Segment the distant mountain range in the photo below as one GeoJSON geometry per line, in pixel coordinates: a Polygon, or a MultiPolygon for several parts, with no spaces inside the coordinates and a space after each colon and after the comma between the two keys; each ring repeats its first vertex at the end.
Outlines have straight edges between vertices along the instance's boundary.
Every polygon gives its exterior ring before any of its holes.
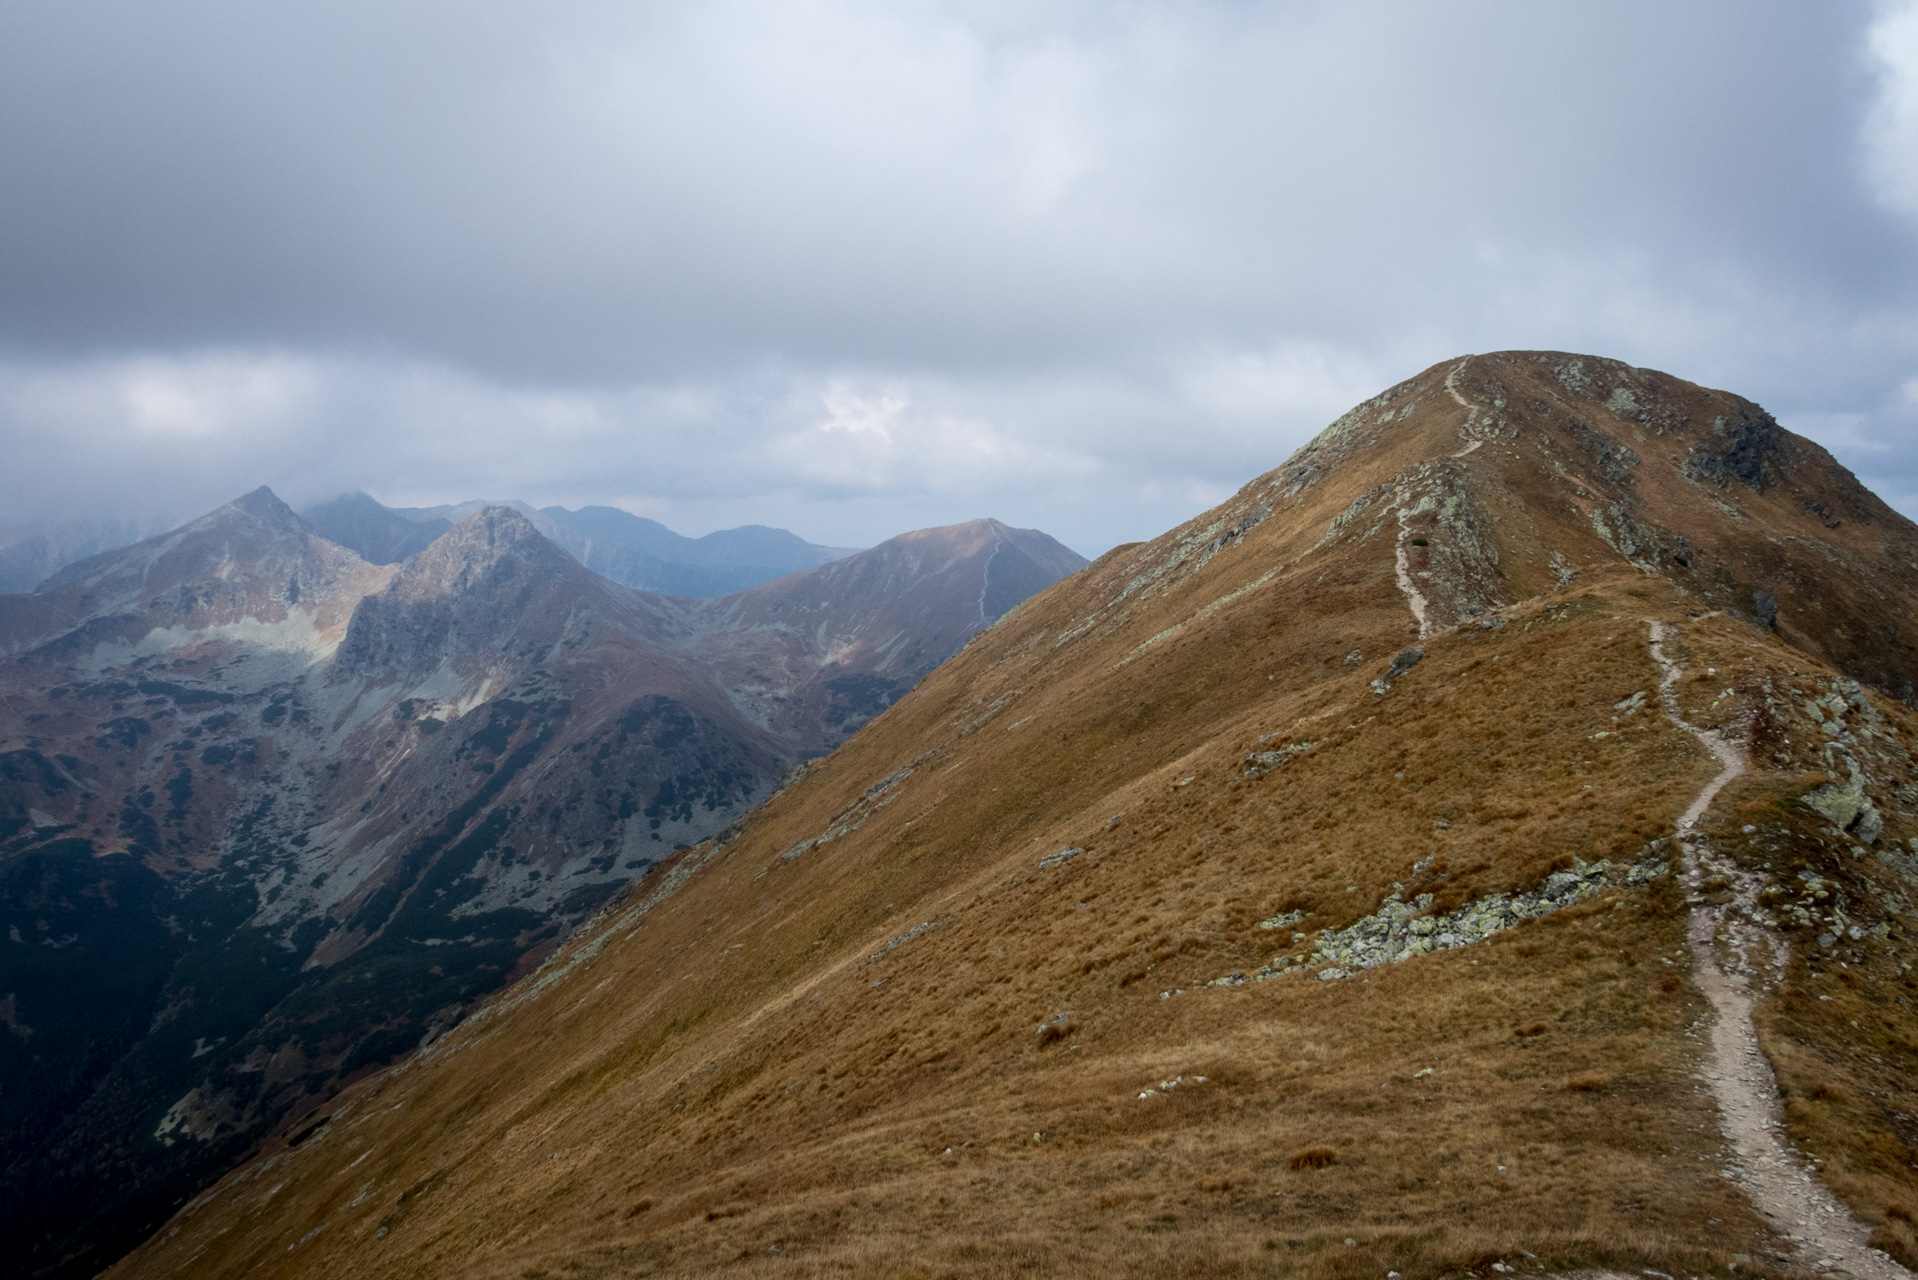
{"type": "MultiPolygon", "coordinates": [[[[700,598],[723,595],[839,559],[857,549],[813,545],[785,530],[756,525],[718,531],[696,539],[682,536],[658,522],[609,506],[587,506],[575,511],[558,506],[536,509],[521,501],[502,503],[520,512],[542,533],[586,567],[621,585],[661,594],[700,598]]],[[[300,514],[326,538],[353,549],[372,564],[388,564],[403,560],[490,503],[479,501],[428,508],[387,508],[365,493],[354,493],[303,510],[300,514]]]]}
{"type": "MultiPolygon", "coordinates": [[[[67,564],[29,594],[0,595],[0,1023],[0,1274],[91,1274],[254,1144],[285,1113],[445,1032],[491,989],[534,966],[577,921],[676,849],[722,832],[806,760],[832,750],[1019,601],[1086,562],[1045,535],[986,520],[911,534],[714,600],[633,591],[586,568],[514,506],[490,505],[413,522],[364,499],[331,504],[319,514],[372,555],[330,539],[263,488],[165,535],[67,564]]],[[[773,529],[682,541],[730,572],[726,546],[823,553],[773,529]]]]}
{"type": "MultiPolygon", "coordinates": [[[[534,527],[585,566],[619,584],[654,593],[699,598],[724,595],[845,557],[858,549],[814,545],[785,530],[751,524],[690,539],[655,521],[607,506],[535,508],[521,501],[509,501],[534,527]]],[[[490,502],[474,501],[428,508],[389,508],[360,491],[305,508],[299,513],[318,533],[375,565],[394,564],[411,556],[490,502]]],[[[161,534],[174,527],[172,520],[87,520],[71,519],[0,526],[0,593],[27,593],[68,565],[161,534]]]]}

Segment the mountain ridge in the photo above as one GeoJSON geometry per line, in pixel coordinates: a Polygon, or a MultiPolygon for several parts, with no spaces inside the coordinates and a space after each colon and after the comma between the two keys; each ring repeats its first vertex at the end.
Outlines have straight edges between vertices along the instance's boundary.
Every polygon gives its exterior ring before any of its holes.
{"type": "Polygon", "coordinates": [[[284,1146],[229,1176],[121,1266],[120,1274],[612,1275],[1001,1273],[1412,1276],[1593,1267],[1787,1275],[1838,1256],[1857,1275],[1898,1275],[1862,1241],[1913,1265],[1910,1061],[1918,825],[1909,623],[1918,599],[1918,530],[1746,400],[1612,361],[1554,352],[1503,352],[1444,362],[1368,400],[1219,507],[1150,542],[1117,548],[1014,610],[723,838],[700,843],[590,921],[549,962],[400,1069],[360,1083],[295,1122],[284,1146]],[[1700,1040],[1715,971],[1750,995],[1770,1092],[1729,1093],[1700,1040]],[[1786,1165],[1828,1190],[1844,1228],[1769,1218],[1763,1170],[1786,1165]],[[1735,1145],[1726,1110],[1739,1097],[1778,1109],[1770,1122],[1821,1163],[1735,1145]],[[1736,743],[1749,768],[1727,778],[1705,734],[1736,743]]]}
{"type": "Polygon", "coordinates": [[[421,549],[461,521],[490,506],[511,507],[584,566],[622,585],[659,594],[713,598],[855,553],[857,549],[816,546],[785,530],[750,524],[689,539],[657,522],[613,507],[587,506],[575,511],[556,505],[536,509],[529,503],[479,500],[430,508],[387,508],[361,491],[311,507],[304,514],[328,535],[376,564],[395,562],[421,549]]]}

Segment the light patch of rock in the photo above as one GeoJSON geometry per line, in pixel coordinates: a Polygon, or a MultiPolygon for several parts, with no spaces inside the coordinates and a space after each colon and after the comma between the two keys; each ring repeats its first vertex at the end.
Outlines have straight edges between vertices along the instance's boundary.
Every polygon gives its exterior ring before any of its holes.
{"type": "Polygon", "coordinates": [[[1252,975],[1254,981],[1320,965],[1320,980],[1336,980],[1385,963],[1396,963],[1435,951],[1453,949],[1481,942],[1523,921],[1543,916],[1614,887],[1641,887],[1669,870],[1669,854],[1662,839],[1646,847],[1654,852],[1634,863],[1576,862],[1572,869],[1551,874],[1534,891],[1488,894],[1450,913],[1433,913],[1434,895],[1425,892],[1408,901],[1400,888],[1374,913],[1343,929],[1323,930],[1310,954],[1280,955],[1252,975]]]}
{"type": "Polygon", "coordinates": [[[799,842],[781,854],[781,861],[790,861],[813,849],[856,831],[873,813],[896,800],[895,789],[916,771],[909,764],[868,788],[856,802],[844,811],[818,836],[799,842]]]}

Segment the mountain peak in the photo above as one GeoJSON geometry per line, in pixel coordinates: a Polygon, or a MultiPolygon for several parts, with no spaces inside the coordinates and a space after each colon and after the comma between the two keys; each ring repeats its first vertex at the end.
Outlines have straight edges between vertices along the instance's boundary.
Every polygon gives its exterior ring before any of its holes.
{"type": "Polygon", "coordinates": [[[501,565],[530,560],[546,572],[566,576],[592,577],[557,545],[543,535],[521,511],[503,504],[488,504],[461,521],[404,563],[394,585],[408,584],[417,589],[463,590],[477,584],[483,577],[499,574],[501,565]]]}
{"type": "Polygon", "coordinates": [[[349,676],[382,667],[397,671],[425,671],[452,657],[478,658],[481,650],[498,644],[521,621],[549,612],[565,618],[568,606],[557,603],[546,609],[541,601],[621,591],[582,566],[544,535],[519,511],[506,505],[488,505],[473,513],[422,550],[401,563],[385,590],[362,599],[356,608],[336,659],[336,671],[349,676]]]}
{"type": "Polygon", "coordinates": [[[535,539],[545,539],[528,517],[511,505],[498,503],[485,506],[454,526],[450,533],[457,544],[475,550],[483,548],[496,555],[505,553],[525,542],[535,539]]]}
{"type": "Polygon", "coordinates": [[[308,528],[303,520],[267,486],[263,485],[228,503],[226,508],[250,515],[275,528],[291,532],[307,532],[308,528]]]}
{"type": "Polygon", "coordinates": [[[34,646],[66,633],[69,646],[96,644],[109,637],[127,643],[161,627],[199,631],[247,620],[269,628],[287,621],[296,606],[322,634],[345,622],[344,610],[382,575],[350,550],[326,541],[264,485],[165,534],[73,562],[35,588],[49,612],[40,621],[28,621],[5,642],[7,648],[34,646]]]}
{"type": "Polygon", "coordinates": [[[1711,607],[1759,619],[1847,673],[1908,699],[1918,682],[1901,619],[1882,600],[1918,588],[1918,572],[1883,550],[1885,538],[1912,536],[1912,526],[1816,444],[1784,429],[1762,407],[1743,397],[1615,360],[1557,351],[1503,351],[1448,359],[1349,410],[1279,467],[1136,558],[1141,583],[1163,591],[1273,518],[1285,526],[1287,561],[1344,557],[1369,562],[1382,541],[1394,551],[1396,581],[1417,638],[1567,585],[1605,565],[1624,562],[1644,573],[1667,576],[1711,607]]]}

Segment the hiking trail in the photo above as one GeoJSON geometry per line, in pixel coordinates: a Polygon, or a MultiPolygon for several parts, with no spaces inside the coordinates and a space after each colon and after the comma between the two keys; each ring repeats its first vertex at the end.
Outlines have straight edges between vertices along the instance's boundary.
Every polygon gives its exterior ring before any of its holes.
{"type": "Polygon", "coordinates": [[[1788,1144],[1775,1072],[1759,1047],[1751,1016],[1764,987],[1754,990],[1751,980],[1764,974],[1771,983],[1783,977],[1789,955],[1788,942],[1775,931],[1760,924],[1757,895],[1763,879],[1715,853],[1697,824],[1721,788],[1747,771],[1743,750],[1718,731],[1700,728],[1684,720],[1676,687],[1683,670],[1662,648],[1676,628],[1651,619],[1648,646],[1661,671],[1657,694],[1666,718],[1704,744],[1722,767],[1679,817],[1677,839],[1681,849],[1681,882],[1688,898],[1687,937],[1693,958],[1693,982],[1716,1010],[1707,1057],[1700,1066],[1720,1110],[1723,1133],[1737,1155],[1728,1175],[1746,1190],[1758,1212],[1795,1248],[1801,1261],[1822,1273],[1876,1280],[1914,1280],[1911,1272],[1868,1244],[1872,1229],[1855,1219],[1788,1144]],[[1731,890],[1728,902],[1712,904],[1703,886],[1708,876],[1722,877],[1731,890]],[[1721,966],[1718,944],[1723,942],[1727,964],[1721,966]]]}
{"type": "Polygon", "coordinates": [[[1481,446],[1483,440],[1465,435],[1473,428],[1480,410],[1479,406],[1471,404],[1457,388],[1456,379],[1473,358],[1469,355],[1460,359],[1448,373],[1444,382],[1445,389],[1459,406],[1467,410],[1467,418],[1461,429],[1461,435],[1467,437],[1467,442],[1461,450],[1449,456],[1453,458],[1463,458],[1481,446]]]}
{"type": "MultiPolygon", "coordinates": [[[[1410,565],[1409,542],[1412,532],[1407,523],[1408,490],[1402,489],[1398,497],[1397,519],[1399,530],[1395,545],[1395,578],[1399,589],[1406,598],[1418,627],[1418,638],[1423,641],[1432,634],[1429,618],[1429,603],[1414,581],[1410,565]]],[[[1457,388],[1455,379],[1473,357],[1465,356],[1446,375],[1443,387],[1456,403],[1467,411],[1466,420],[1460,431],[1462,435],[1471,430],[1480,411],[1479,407],[1469,402],[1457,388]]],[[[1476,450],[1483,441],[1470,437],[1462,450],[1447,456],[1454,459],[1462,458],[1476,450]]]]}

